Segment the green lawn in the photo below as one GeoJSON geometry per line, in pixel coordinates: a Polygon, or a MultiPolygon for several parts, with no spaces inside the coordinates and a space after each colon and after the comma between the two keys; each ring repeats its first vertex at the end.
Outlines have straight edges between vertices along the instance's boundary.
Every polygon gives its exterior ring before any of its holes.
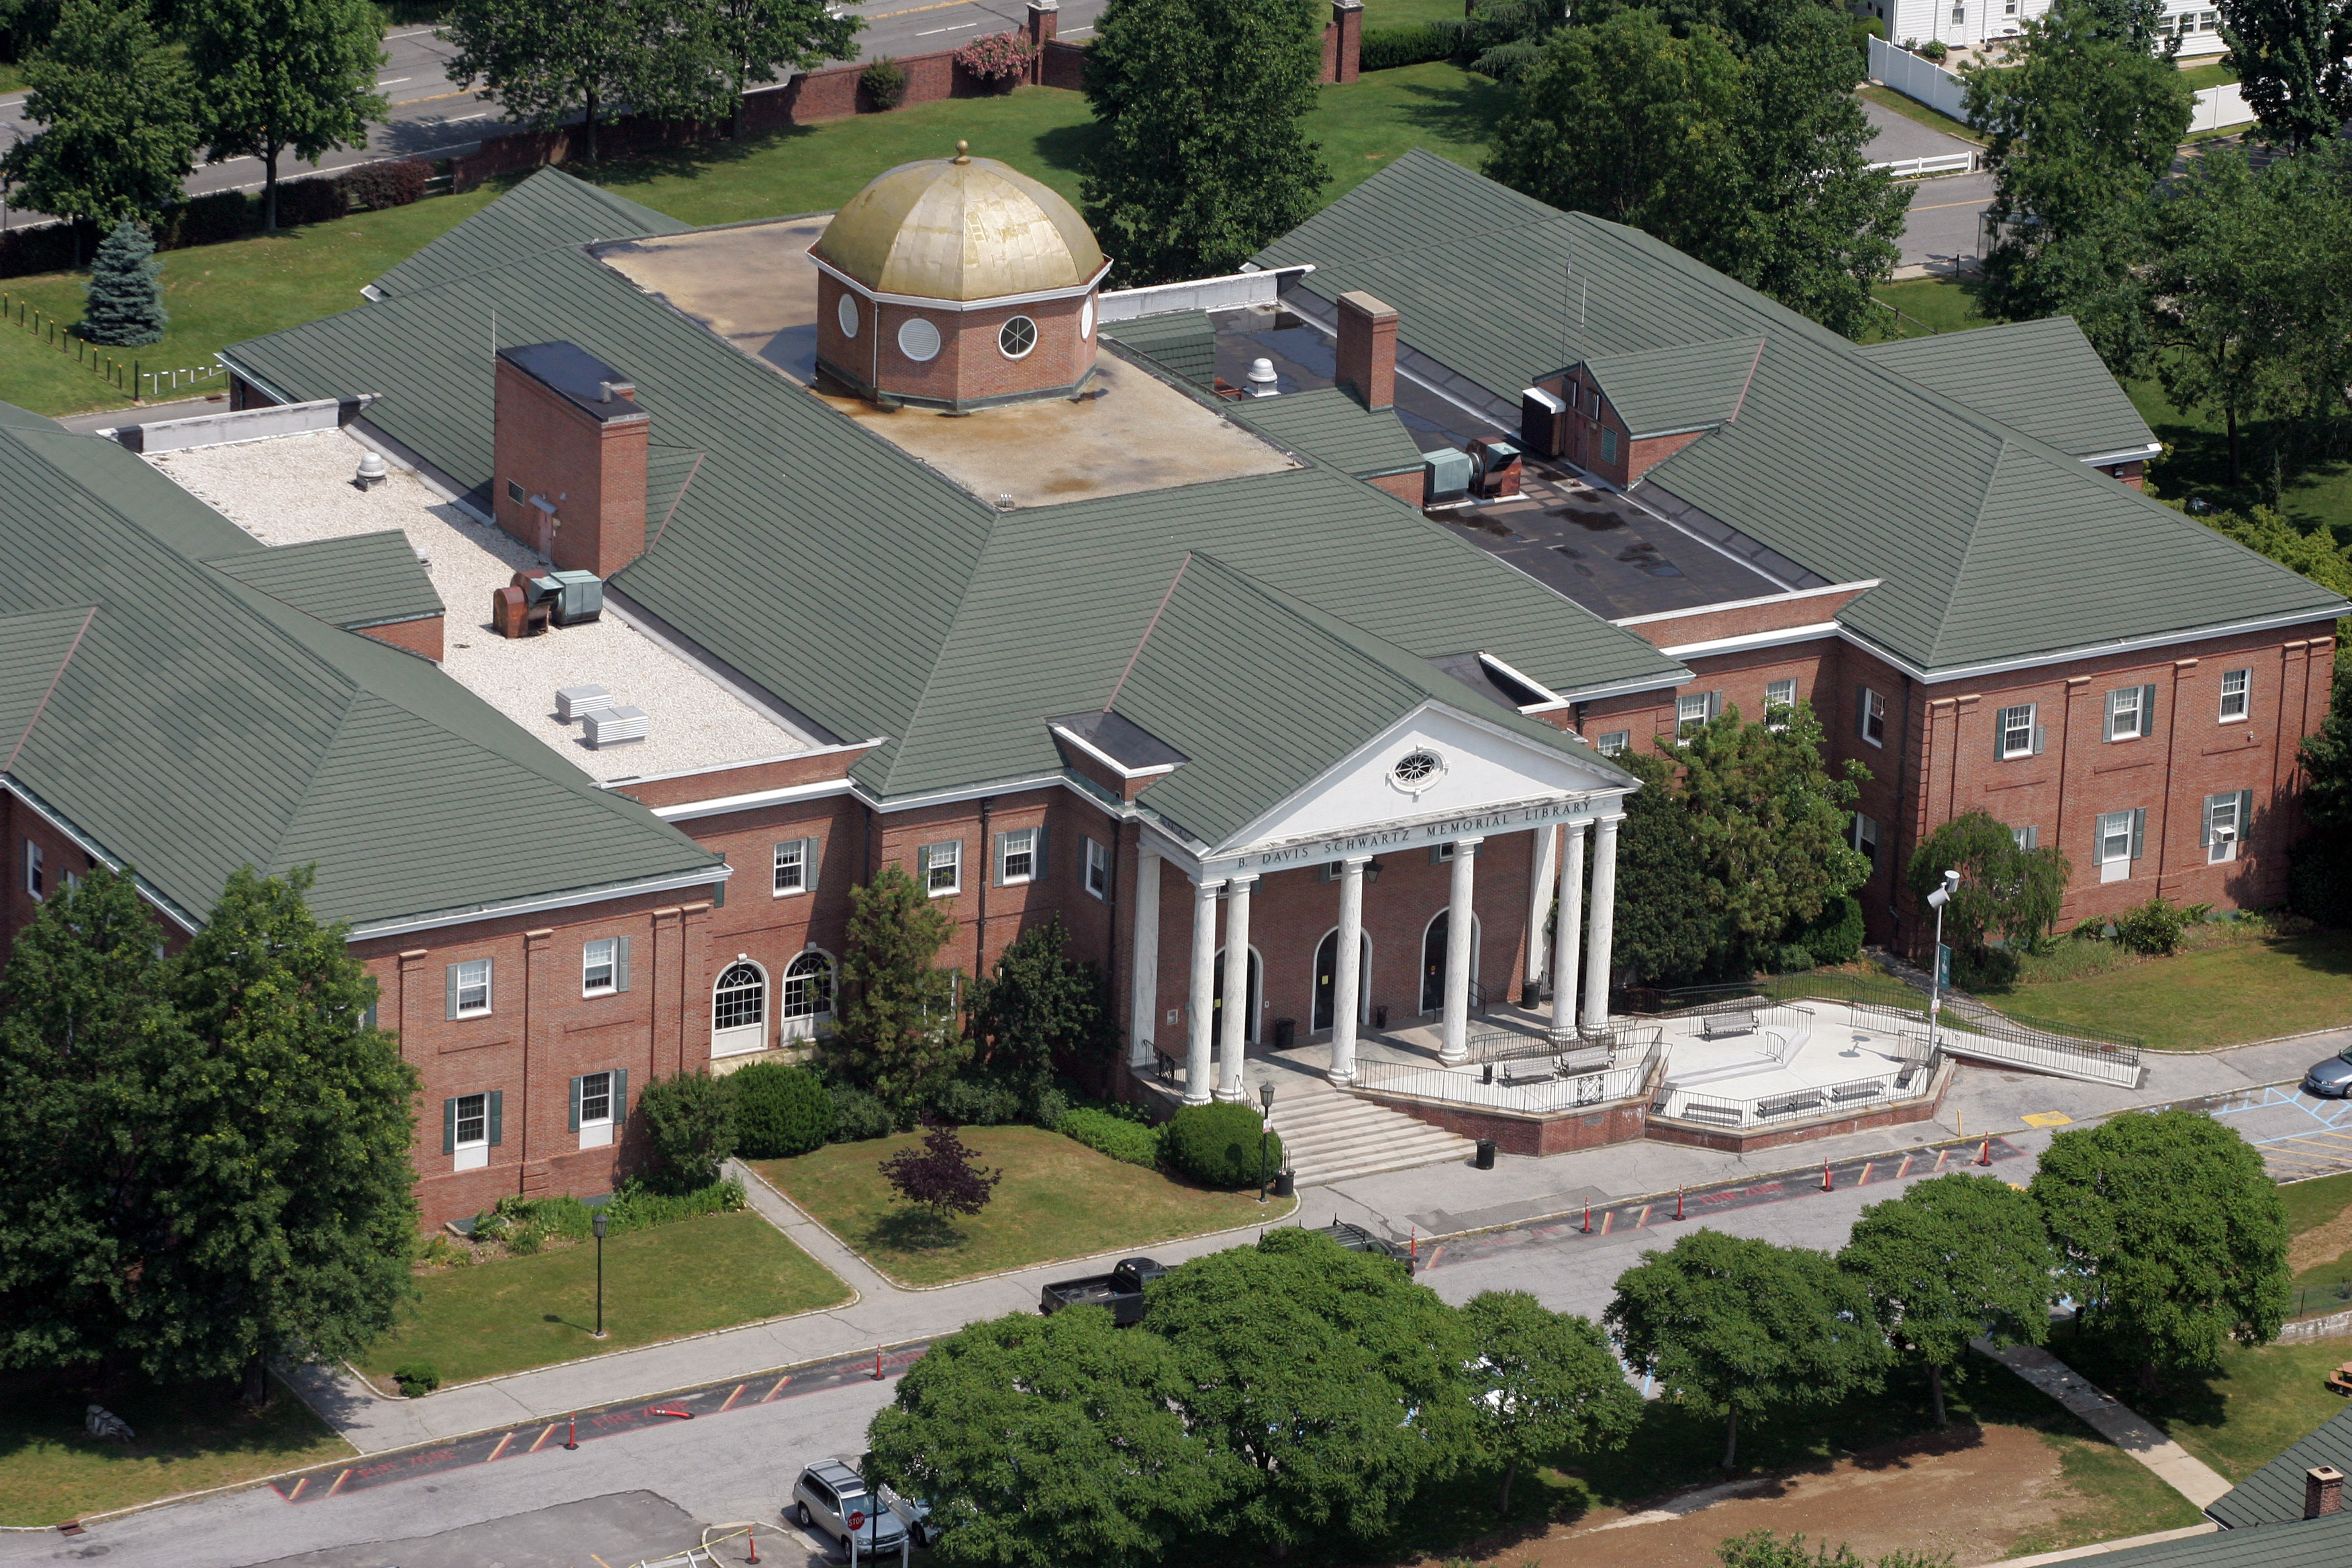
{"type": "Polygon", "coordinates": [[[2164,1428],[2175,1440],[2231,1480],[2242,1479],[2344,1407],[2344,1400],[2324,1388],[2325,1375],[2347,1356],[2347,1345],[2339,1340],[2250,1349],[2230,1345],[2223,1352],[2221,1371],[2212,1376],[2175,1375],[2151,1397],[2137,1393],[2134,1370],[2105,1355],[2095,1338],[2077,1342],[2063,1325],[2053,1337],[2051,1349],[2075,1368],[2164,1428]]]}
{"type": "Polygon", "coordinates": [[[283,1386],[273,1385],[274,1399],[263,1412],[248,1412],[239,1403],[235,1384],[210,1384],[163,1389],[138,1381],[106,1386],[79,1374],[0,1373],[0,1526],[51,1526],[90,1514],[350,1457],[355,1452],[283,1386]],[[137,1436],[130,1445],[89,1437],[83,1428],[85,1407],[100,1402],[130,1424],[137,1436]]]}
{"type": "Polygon", "coordinates": [[[606,1341],[594,1341],[596,1247],[578,1245],[426,1275],[401,1329],[361,1359],[362,1371],[382,1379],[404,1363],[428,1361],[449,1384],[837,1304],[849,1297],[848,1288],[755,1213],[744,1212],[679,1221],[614,1237],[604,1244],[606,1341]]]}
{"type": "Polygon", "coordinates": [[[753,1168],[895,1280],[922,1287],[1121,1248],[1145,1253],[1151,1244],[1286,1217],[1295,1205],[1289,1199],[1258,1204],[1255,1193],[1217,1193],[1102,1155],[1066,1137],[1036,1128],[1006,1126],[962,1129],[961,1135],[1003,1180],[980,1215],[957,1221],[951,1237],[940,1238],[895,1195],[877,1169],[881,1161],[919,1142],[919,1133],[828,1147],[793,1159],[755,1163],[753,1168]]]}
{"type": "Polygon", "coordinates": [[[2238,74],[2226,64],[2214,60],[2196,65],[2180,67],[2182,79],[2194,90],[2201,90],[2239,81],[2238,74]]]}
{"type": "Polygon", "coordinates": [[[1929,278],[1882,283],[1873,296],[1890,310],[1874,313],[1878,327],[1864,341],[1913,338],[1992,325],[1996,323],[1979,310],[1977,285],[1929,278]]]}
{"type": "Polygon", "coordinates": [[[1943,133],[1979,146],[1986,144],[1987,138],[1967,122],[1955,119],[1892,89],[1866,82],[1856,89],[1858,95],[1867,100],[1943,133]]]}
{"type": "Polygon", "coordinates": [[[2100,973],[1981,992],[1987,1001],[2062,1025],[2084,1025],[2140,1039],[2156,1049],[2197,1049],[2352,1024],[2352,932],[2323,930],[2299,935],[2228,942],[2169,957],[2130,963],[2100,973]]]}
{"type": "Polygon", "coordinates": [[[1362,24],[1364,27],[1408,26],[1444,20],[1461,20],[1465,15],[1462,0],[1365,0],[1362,24]]]}

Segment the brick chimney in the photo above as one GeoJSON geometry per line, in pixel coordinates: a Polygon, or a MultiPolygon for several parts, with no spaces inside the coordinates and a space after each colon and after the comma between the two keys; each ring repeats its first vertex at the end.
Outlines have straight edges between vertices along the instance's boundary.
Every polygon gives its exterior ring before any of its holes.
{"type": "Polygon", "coordinates": [[[1338,327],[1336,382],[1371,411],[1386,410],[1393,406],[1398,311],[1361,290],[1342,293],[1337,301],[1338,327]]]}
{"type": "Polygon", "coordinates": [[[561,569],[591,571],[605,578],[645,551],[650,415],[635,401],[635,388],[622,374],[572,343],[557,342],[501,350],[497,356],[492,510],[499,527],[561,569]]]}
{"type": "Polygon", "coordinates": [[[2335,1467],[2323,1465],[2306,1469],[2304,1519],[2313,1519],[2340,1512],[2344,1474],[2335,1467]]]}

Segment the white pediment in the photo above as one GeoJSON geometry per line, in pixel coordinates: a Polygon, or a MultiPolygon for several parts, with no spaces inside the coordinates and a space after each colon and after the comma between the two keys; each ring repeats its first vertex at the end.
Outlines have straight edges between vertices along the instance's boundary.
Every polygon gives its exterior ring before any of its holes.
{"type": "Polygon", "coordinates": [[[1397,847],[1513,831],[1613,810],[1628,784],[1620,774],[1449,708],[1432,704],[1417,710],[1234,836],[1204,859],[1218,867],[1239,872],[1313,864],[1397,847]]]}

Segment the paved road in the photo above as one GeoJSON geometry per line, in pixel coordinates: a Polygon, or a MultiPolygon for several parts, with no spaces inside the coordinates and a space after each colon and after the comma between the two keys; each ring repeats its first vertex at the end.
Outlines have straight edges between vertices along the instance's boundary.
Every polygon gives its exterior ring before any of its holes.
{"type": "MultiPolygon", "coordinates": [[[[1026,27],[1026,0],[946,0],[942,3],[926,3],[922,0],[865,0],[844,8],[866,18],[868,26],[859,37],[861,59],[902,56],[955,47],[983,34],[1026,27]]],[[[1057,37],[1076,42],[1087,41],[1104,6],[1105,0],[1064,0],[1058,15],[1057,37]]]]}

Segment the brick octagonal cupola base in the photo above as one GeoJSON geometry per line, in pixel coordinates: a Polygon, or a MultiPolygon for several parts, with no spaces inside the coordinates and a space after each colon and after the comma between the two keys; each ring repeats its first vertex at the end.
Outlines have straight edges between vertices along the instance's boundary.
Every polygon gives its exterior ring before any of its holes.
{"type": "Polygon", "coordinates": [[[841,208],[809,254],[818,269],[817,363],[822,374],[867,399],[958,411],[1077,393],[1093,374],[1097,353],[1097,290],[1109,264],[1075,209],[1050,189],[995,160],[972,158],[961,142],[956,157],[904,163],[881,174],[841,208]]]}

